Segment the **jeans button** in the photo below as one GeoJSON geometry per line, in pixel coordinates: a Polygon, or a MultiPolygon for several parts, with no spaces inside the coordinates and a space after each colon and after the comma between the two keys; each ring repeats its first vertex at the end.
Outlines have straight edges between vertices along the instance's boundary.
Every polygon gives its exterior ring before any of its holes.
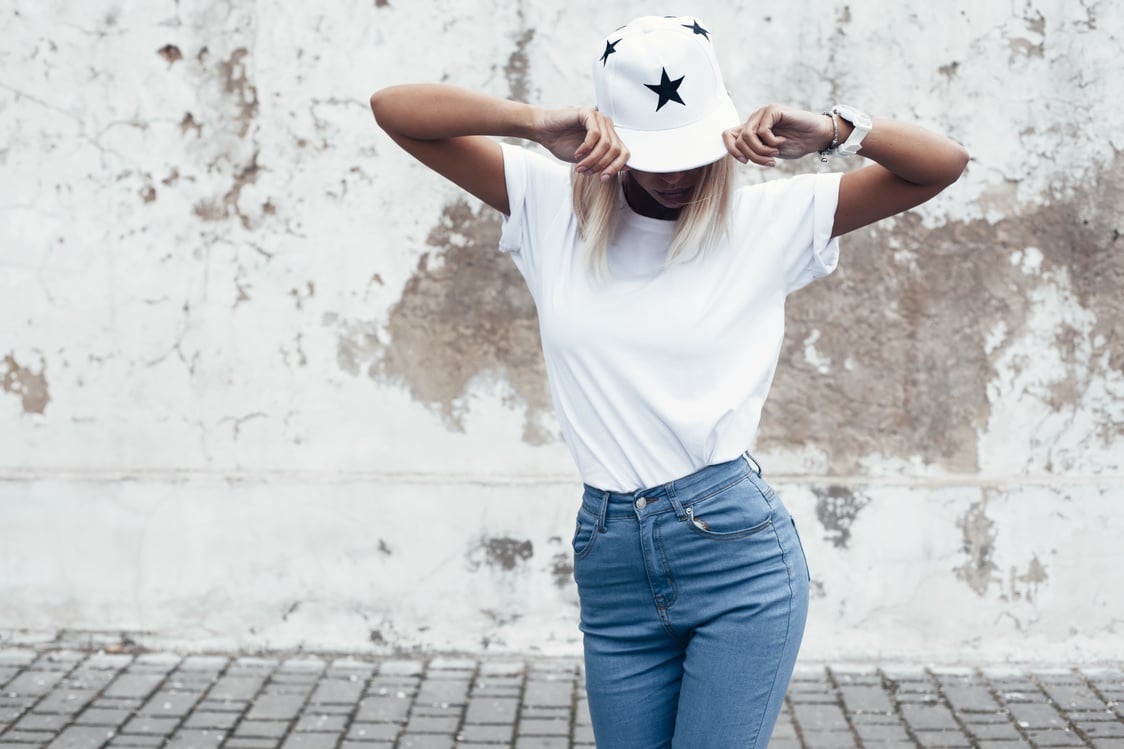
{"type": "Polygon", "coordinates": [[[648,500],[643,497],[636,500],[635,505],[638,510],[643,510],[647,506],[648,500]]]}

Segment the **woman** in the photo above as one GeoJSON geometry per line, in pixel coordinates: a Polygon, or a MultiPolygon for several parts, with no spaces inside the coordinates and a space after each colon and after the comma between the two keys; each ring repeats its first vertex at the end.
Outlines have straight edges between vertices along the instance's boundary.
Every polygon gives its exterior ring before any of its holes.
{"type": "Polygon", "coordinates": [[[694,17],[635,19],[600,41],[592,60],[598,108],[546,109],[440,85],[395,86],[373,94],[370,105],[380,126],[408,153],[505,215],[500,248],[512,255],[536,302],[553,399],[564,436],[586,484],[574,541],[590,711],[599,749],[714,748],[766,746],[783,701],[805,624],[809,577],[794,522],[748,452],[779,356],[785,296],[835,268],[840,235],[925,202],[959,177],[969,157],[948,138],[906,124],[868,117],[852,107],[838,106],[823,114],[770,104],[741,122],[723,84],[708,27],[694,17]],[[872,164],[846,173],[807,175],[732,190],[734,162],[771,167],[779,160],[860,151],[872,164]],[[487,136],[520,137],[543,146],[564,164],[487,136]]]}

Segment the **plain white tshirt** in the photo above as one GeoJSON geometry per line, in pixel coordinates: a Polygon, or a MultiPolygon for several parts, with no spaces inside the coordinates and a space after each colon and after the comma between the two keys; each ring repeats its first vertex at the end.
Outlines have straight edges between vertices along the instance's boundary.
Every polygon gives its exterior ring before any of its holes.
{"type": "Polygon", "coordinates": [[[629,491],[654,486],[736,457],[752,447],[764,402],[773,378],[783,338],[785,298],[789,293],[833,271],[838,259],[838,242],[831,237],[840,173],[804,175],[742,188],[735,192],[729,238],[694,261],[663,267],[675,222],[642,217],[621,201],[619,227],[609,250],[610,279],[598,279],[589,272],[572,207],[569,166],[532,151],[505,144],[502,149],[511,214],[504,219],[499,248],[511,254],[537,305],[544,356],[554,404],[563,435],[585,483],[604,490],[629,491]]]}

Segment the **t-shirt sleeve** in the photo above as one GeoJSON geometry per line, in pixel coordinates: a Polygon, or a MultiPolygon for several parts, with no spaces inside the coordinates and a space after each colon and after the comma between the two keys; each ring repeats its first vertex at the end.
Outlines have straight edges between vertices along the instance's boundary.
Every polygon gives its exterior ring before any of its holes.
{"type": "Polygon", "coordinates": [[[789,180],[782,193],[777,196],[776,214],[785,216],[789,234],[785,239],[787,249],[784,266],[785,270],[786,294],[790,294],[815,280],[828,275],[836,268],[839,256],[839,239],[832,237],[841,173],[799,175],[789,180]]]}
{"type": "Polygon", "coordinates": [[[568,166],[535,152],[510,144],[501,144],[510,213],[503,217],[499,246],[500,251],[510,253],[525,277],[538,265],[537,251],[542,244],[543,230],[560,210],[568,210],[570,203],[570,180],[568,166]]]}

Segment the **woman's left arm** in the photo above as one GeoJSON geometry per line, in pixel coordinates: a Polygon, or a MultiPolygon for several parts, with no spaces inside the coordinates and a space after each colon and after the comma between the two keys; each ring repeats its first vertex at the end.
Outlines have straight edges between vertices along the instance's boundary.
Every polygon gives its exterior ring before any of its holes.
{"type": "MultiPolygon", "coordinates": [[[[887,119],[874,119],[872,129],[863,140],[859,154],[875,163],[844,174],[841,179],[832,236],[838,236],[914,207],[930,199],[959,178],[969,159],[967,151],[953,140],[918,126],[887,119]]],[[[776,158],[794,159],[824,149],[832,143],[835,131],[831,116],[770,104],[752,114],[744,125],[726,132],[727,147],[737,160],[773,167],[776,158]]],[[[852,125],[838,116],[838,143],[843,143],[851,133],[852,125]]]]}

